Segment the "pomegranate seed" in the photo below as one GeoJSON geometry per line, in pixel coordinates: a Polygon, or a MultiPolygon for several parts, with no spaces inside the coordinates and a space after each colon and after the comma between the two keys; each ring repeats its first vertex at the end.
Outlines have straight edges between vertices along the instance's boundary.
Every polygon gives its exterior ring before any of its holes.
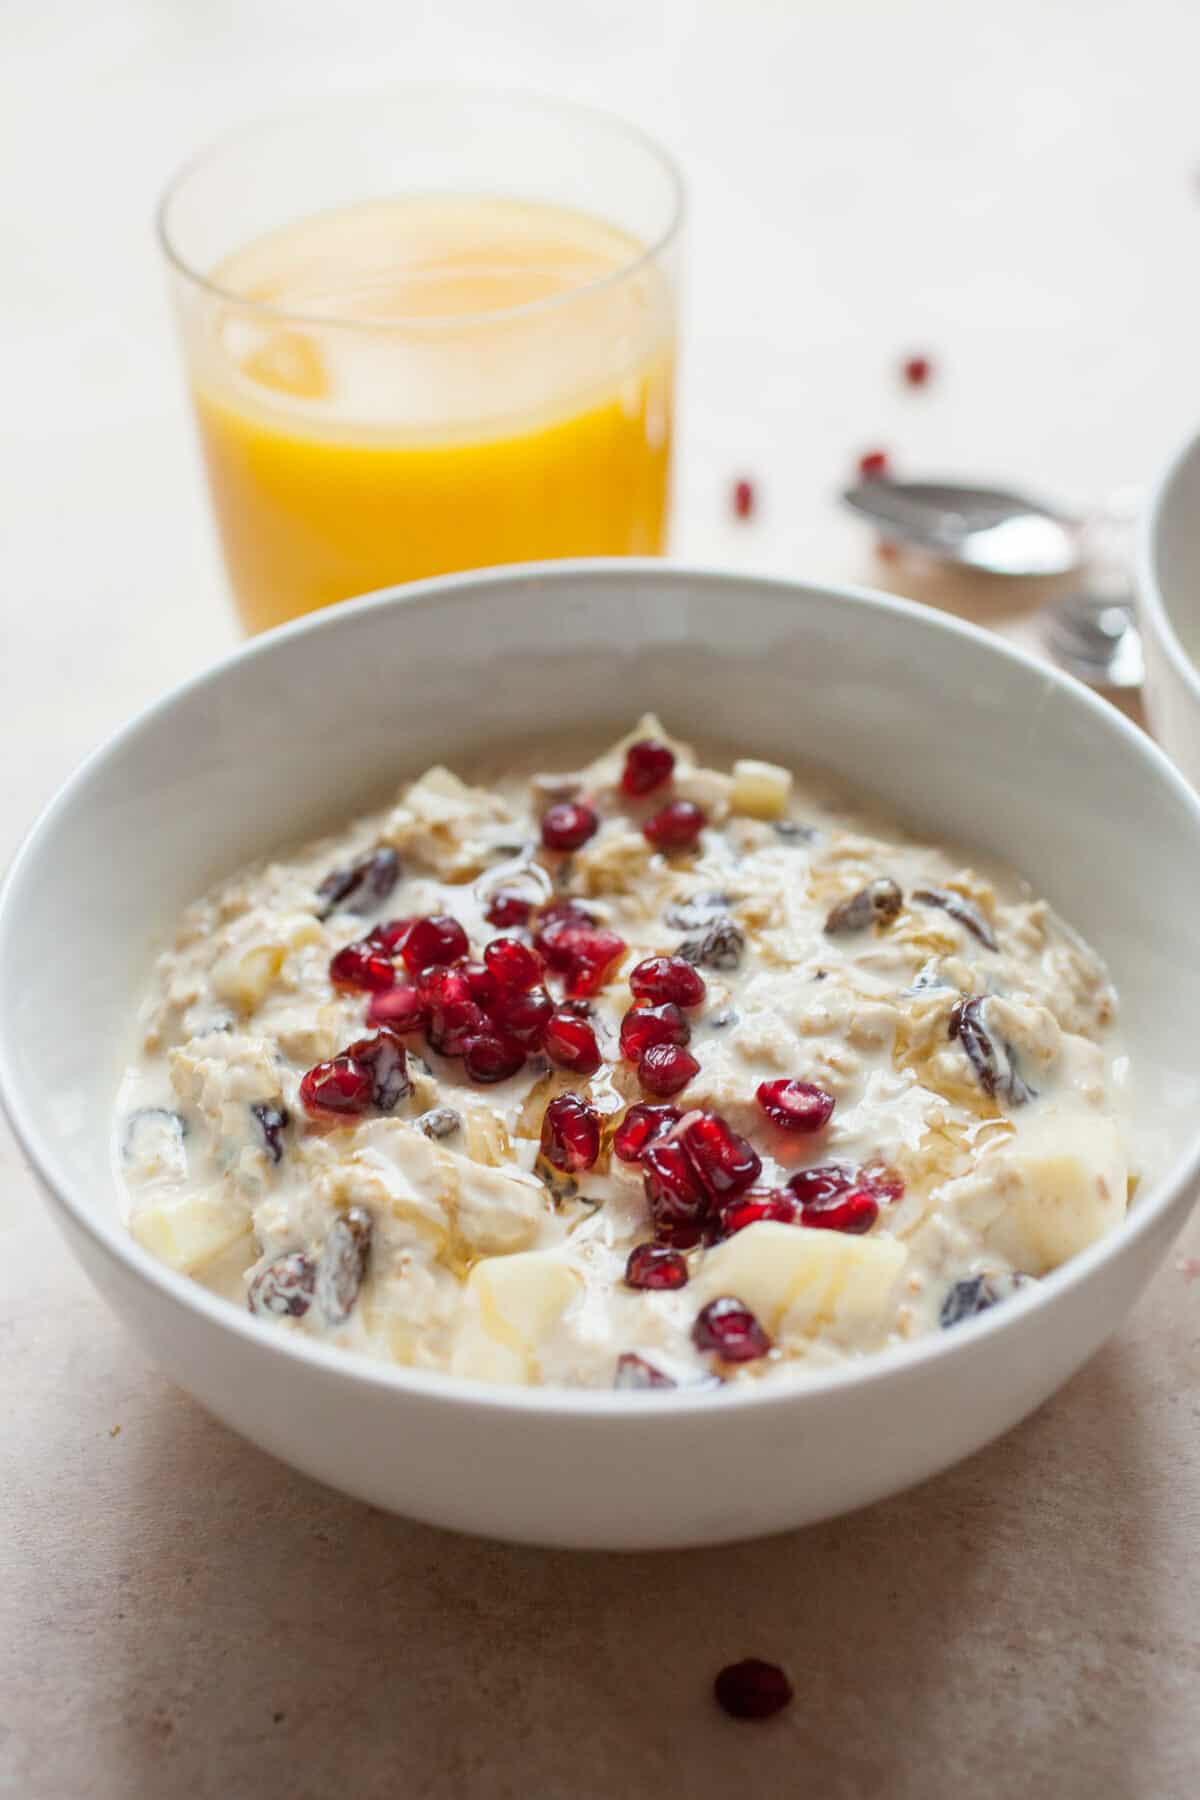
{"type": "Polygon", "coordinates": [[[336,869],[327,876],[316,890],[319,903],[318,916],[323,919],[339,908],[361,914],[368,914],[384,903],[395,886],[400,870],[399,859],[394,849],[385,846],[372,853],[355,865],[336,869]]]}
{"type": "Polygon", "coordinates": [[[622,1390],[666,1389],[677,1387],[677,1383],[643,1358],[633,1353],[623,1353],[618,1359],[614,1388],[622,1390]]]}
{"type": "Polygon", "coordinates": [[[644,836],[657,850],[680,850],[693,848],[706,822],[706,816],[700,807],[689,801],[680,799],[673,801],[646,820],[642,828],[644,836]]]}
{"type": "Polygon", "coordinates": [[[874,1195],[864,1189],[854,1189],[849,1192],[822,1202],[805,1204],[800,1212],[804,1226],[827,1229],[860,1236],[870,1231],[879,1216],[879,1205],[874,1195]]]}
{"type": "Polygon", "coordinates": [[[789,1224],[800,1224],[801,1210],[798,1202],[782,1190],[751,1190],[726,1203],[720,1210],[718,1218],[719,1231],[722,1237],[729,1237],[751,1225],[764,1220],[789,1224]]]}
{"type": "Polygon", "coordinates": [[[703,1243],[710,1234],[710,1220],[689,1225],[675,1224],[663,1221],[653,1220],[655,1241],[667,1247],[683,1251],[688,1251],[703,1243]]]}
{"type": "Polygon", "coordinates": [[[783,1130],[793,1133],[814,1133],[827,1125],[835,1109],[834,1097],[818,1086],[797,1080],[781,1079],[760,1083],[755,1092],[758,1104],[767,1117],[783,1130]]]}
{"type": "Polygon", "coordinates": [[[667,745],[653,738],[636,741],[627,751],[621,782],[622,792],[631,797],[639,797],[666,783],[672,775],[676,761],[674,753],[667,745]]]}
{"type": "Polygon", "coordinates": [[[635,997],[657,1003],[672,1002],[681,1007],[695,1007],[702,1003],[706,995],[706,984],[696,968],[684,958],[677,956],[657,956],[642,960],[630,973],[629,984],[635,997]]]}
{"type": "Polygon", "coordinates": [[[564,922],[555,924],[541,935],[540,946],[549,964],[564,975],[568,994],[573,997],[584,997],[597,992],[605,984],[614,965],[627,949],[625,941],[612,931],[602,928],[564,922]]]}
{"type": "Polygon", "coordinates": [[[456,965],[466,982],[471,998],[485,1011],[490,1010],[499,995],[499,987],[496,977],[490,968],[479,962],[471,960],[456,965]]]}
{"type": "Polygon", "coordinates": [[[746,1139],[734,1131],[720,1115],[704,1112],[696,1115],[683,1128],[680,1139],[699,1180],[708,1193],[717,1199],[741,1193],[757,1180],[762,1170],[761,1159],[746,1139]]]}
{"type": "Polygon", "coordinates": [[[674,1106],[639,1103],[629,1107],[614,1135],[613,1148],[619,1159],[628,1163],[638,1162],[647,1146],[666,1131],[683,1116],[674,1106]]]}
{"type": "Polygon", "coordinates": [[[891,473],[890,460],[886,452],[879,450],[873,450],[860,456],[858,463],[858,471],[861,478],[866,481],[888,479],[891,473]]]}
{"type": "Polygon", "coordinates": [[[489,899],[485,912],[486,921],[502,929],[519,928],[526,926],[533,910],[533,901],[515,890],[500,888],[489,899]]]}
{"type": "Polygon", "coordinates": [[[664,1043],[682,1045],[690,1041],[690,1028],[678,1006],[669,1002],[660,1006],[638,1005],[629,1009],[622,1019],[619,1038],[621,1053],[627,1060],[636,1062],[651,1045],[664,1043]]]}
{"type": "Polygon", "coordinates": [[[874,1164],[863,1167],[854,1186],[862,1186],[882,1200],[893,1202],[900,1200],[905,1192],[905,1184],[902,1176],[895,1170],[883,1164],[874,1164]]]}
{"type": "Polygon", "coordinates": [[[538,952],[513,937],[498,937],[487,945],[484,952],[485,964],[501,987],[516,991],[527,991],[539,983],[543,975],[543,962],[538,952]]]}
{"type": "Polygon", "coordinates": [[[301,1102],[309,1113],[344,1115],[357,1115],[366,1112],[372,1102],[373,1080],[370,1069],[345,1054],[331,1060],[317,1064],[302,1076],[299,1090],[301,1102]]]}
{"type": "Polygon", "coordinates": [[[643,1088],[659,1097],[670,1097],[681,1091],[699,1071],[699,1062],[689,1051],[677,1044],[659,1042],[651,1045],[642,1055],[638,1064],[638,1079],[643,1088]]]}
{"type": "Polygon", "coordinates": [[[335,954],[329,965],[330,978],[334,984],[341,987],[367,991],[380,991],[390,988],[395,983],[395,969],[390,957],[372,946],[369,941],[359,940],[349,944],[335,954]]]}
{"type": "Polygon", "coordinates": [[[683,1256],[677,1251],[658,1244],[645,1243],[635,1247],[630,1253],[625,1270],[625,1281],[631,1288],[647,1290],[676,1290],[686,1285],[688,1278],[688,1266],[683,1256]]]}
{"type": "Polygon", "coordinates": [[[465,931],[459,922],[449,915],[435,915],[414,920],[403,942],[401,953],[404,961],[411,974],[416,975],[429,967],[449,965],[466,957],[470,950],[465,931]]]}
{"type": "Polygon", "coordinates": [[[723,1710],[731,1716],[740,1719],[763,1719],[774,1715],[788,1705],[793,1697],[793,1689],[784,1671],[779,1667],[756,1658],[750,1658],[723,1668],[714,1679],[714,1697],[723,1710]]]}
{"type": "Polygon", "coordinates": [[[656,1232],[672,1231],[678,1228],[693,1229],[704,1225],[709,1209],[709,1198],[698,1182],[693,1168],[681,1144],[671,1140],[651,1142],[643,1151],[644,1188],[656,1232]]]}
{"type": "Polygon", "coordinates": [[[543,1030],[542,1047],[546,1055],[558,1066],[582,1075],[591,1075],[600,1067],[601,1057],[594,1031],[589,1022],[562,1008],[552,1013],[543,1030]]]}
{"type": "Polygon", "coordinates": [[[599,1115],[581,1097],[573,1093],[564,1093],[552,1100],[546,1109],[541,1128],[541,1150],[546,1159],[559,1170],[573,1174],[592,1167],[599,1156],[601,1129],[599,1115]]]}
{"type": "Polygon", "coordinates": [[[903,376],[906,383],[911,386],[917,387],[925,385],[929,380],[932,373],[932,365],[930,359],[923,355],[914,355],[905,360],[902,367],[903,376]]]}
{"type": "Polygon", "coordinates": [[[754,514],[756,499],[754,485],[747,479],[743,478],[735,482],[732,493],[732,505],[735,516],[741,520],[747,520],[754,514]]]}
{"type": "Polygon", "coordinates": [[[543,847],[553,851],[571,852],[578,849],[593,836],[599,827],[599,818],[591,807],[581,802],[563,801],[552,805],[543,816],[541,823],[541,836],[543,847]]]}
{"type": "Polygon", "coordinates": [[[509,989],[501,990],[491,1010],[491,1019],[501,1031],[529,1049],[541,1048],[546,1025],[555,1012],[554,1002],[543,988],[535,988],[523,994],[509,989]]]}
{"type": "Polygon", "coordinates": [[[565,899],[551,902],[538,911],[533,927],[534,944],[545,956],[559,928],[566,926],[595,926],[597,922],[592,912],[574,900],[565,899]]]}
{"type": "Polygon", "coordinates": [[[726,1362],[738,1363],[757,1359],[767,1354],[771,1347],[771,1340],[753,1313],[738,1298],[722,1295],[703,1307],[693,1326],[692,1339],[698,1349],[717,1353],[726,1362]]]}
{"type": "Polygon", "coordinates": [[[372,1036],[352,1043],[343,1054],[357,1064],[367,1069],[370,1075],[372,1104],[381,1112],[391,1112],[399,1101],[411,1092],[406,1049],[399,1037],[385,1027],[372,1036]]]}
{"type": "Polygon", "coordinates": [[[468,1038],[485,1034],[490,1030],[487,1017],[472,996],[469,981],[460,968],[440,967],[423,970],[419,983],[419,991],[428,1011],[427,1033],[430,1044],[449,1057],[461,1055],[468,1038]]]}
{"type": "Polygon", "coordinates": [[[404,917],[376,925],[367,935],[366,941],[370,944],[378,947],[391,956],[399,953],[407,933],[414,922],[412,918],[404,917]]]}
{"type": "Polygon", "coordinates": [[[385,1026],[399,1034],[424,1030],[428,1021],[428,1011],[420,991],[414,986],[406,985],[373,995],[367,1010],[367,1022],[373,1025],[385,1026]]]}
{"type": "Polygon", "coordinates": [[[504,1081],[515,1074],[524,1066],[526,1055],[523,1046],[513,1038],[493,1033],[484,1033],[466,1040],[463,1053],[465,1071],[469,1078],[480,1084],[504,1081]]]}

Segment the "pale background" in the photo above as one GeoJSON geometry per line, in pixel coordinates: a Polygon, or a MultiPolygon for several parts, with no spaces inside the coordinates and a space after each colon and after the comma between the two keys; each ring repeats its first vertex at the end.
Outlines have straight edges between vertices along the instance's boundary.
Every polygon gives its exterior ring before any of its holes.
{"type": "MultiPolygon", "coordinates": [[[[9,0],[0,12],[0,134],[6,274],[1,290],[0,506],[5,640],[0,666],[0,861],[77,758],[140,704],[234,643],[186,416],[150,227],[156,193],[174,163],[217,132],[281,101],[421,75],[492,80],[599,102],[657,131],[684,163],[692,190],[677,553],[796,574],[880,580],[1007,624],[1028,598],[984,585],[950,590],[907,567],[883,567],[830,499],[860,450],[884,444],[910,469],[1007,478],[1088,504],[1145,480],[1200,412],[1196,362],[1200,11],[1186,0],[604,0],[278,0],[9,0]],[[742,471],[762,483],[765,509],[749,530],[728,521],[725,488],[742,471]],[[905,393],[893,367],[908,348],[929,350],[939,374],[927,394],[905,393]]],[[[650,1559],[547,1555],[452,1539],[369,1512],[292,1475],[210,1422],[147,1367],[65,1259],[8,1138],[0,1147],[0,1315],[6,1458],[0,1497],[0,1793],[22,1796],[564,1796],[1053,1796],[1172,1800],[1200,1793],[1197,1380],[1200,1294],[1183,1262],[1194,1228],[1132,1318],[1084,1374],[1011,1438],[914,1494],[837,1524],[755,1546],[650,1559]],[[733,1725],[712,1709],[707,1684],[721,1663],[752,1652],[785,1662],[799,1693],[790,1715],[764,1728],[733,1725]]]]}

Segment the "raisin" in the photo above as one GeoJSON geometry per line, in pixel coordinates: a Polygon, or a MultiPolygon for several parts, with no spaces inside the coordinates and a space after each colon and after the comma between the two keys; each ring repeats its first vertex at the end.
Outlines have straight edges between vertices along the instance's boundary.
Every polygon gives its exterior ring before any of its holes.
{"type": "Polygon", "coordinates": [[[316,1270],[312,1260],[301,1252],[297,1251],[280,1256],[259,1271],[250,1284],[248,1292],[248,1308],[257,1316],[300,1317],[307,1312],[313,1299],[316,1270]]]}
{"type": "Polygon", "coordinates": [[[438,1107],[430,1110],[420,1116],[415,1122],[418,1129],[431,1139],[442,1139],[450,1136],[462,1128],[462,1120],[459,1114],[449,1107],[438,1107]]]}
{"type": "Polygon", "coordinates": [[[819,834],[815,828],[789,819],[774,822],[773,829],[777,837],[784,842],[810,844],[818,840],[819,834]]]}
{"type": "Polygon", "coordinates": [[[986,1275],[978,1275],[955,1282],[945,1296],[939,1314],[939,1323],[942,1328],[949,1328],[965,1319],[975,1316],[996,1304],[1000,1297],[986,1275]]]}
{"type": "Polygon", "coordinates": [[[1001,1094],[1014,1105],[1026,1103],[1036,1097],[1036,1091],[1025,1082],[1018,1069],[1016,1055],[1012,1045],[989,1031],[985,1016],[986,996],[977,996],[958,1000],[949,1016],[948,1033],[950,1040],[959,1042],[985,1094],[991,1097],[1001,1094]]]}
{"type": "Polygon", "coordinates": [[[918,902],[939,908],[970,932],[990,951],[998,951],[998,943],[991,925],[979,909],[967,898],[951,891],[940,889],[924,889],[913,892],[912,899],[918,902]]]}
{"type": "Polygon", "coordinates": [[[664,921],[669,927],[683,931],[704,930],[711,923],[713,912],[722,912],[729,906],[729,896],[722,892],[708,892],[695,895],[668,908],[664,914],[664,921]]]}
{"type": "Polygon", "coordinates": [[[251,1110],[261,1129],[267,1153],[274,1164],[278,1165],[282,1158],[283,1150],[282,1134],[290,1122],[290,1115],[285,1106],[268,1103],[260,1103],[252,1105],[251,1110]]]}
{"type": "Polygon", "coordinates": [[[122,1160],[132,1164],[143,1157],[163,1165],[171,1178],[181,1180],[186,1173],[187,1162],[184,1141],[188,1132],[187,1121],[178,1113],[165,1107],[151,1106],[136,1110],[127,1119],[121,1145],[122,1160]]]}
{"type": "Polygon", "coordinates": [[[619,1390],[669,1389],[677,1386],[676,1382],[645,1359],[633,1353],[623,1353],[618,1359],[613,1387],[619,1390]]]}
{"type": "Polygon", "coordinates": [[[353,1206],[335,1220],[328,1234],[315,1274],[315,1296],[320,1310],[330,1324],[339,1326],[348,1319],[358,1296],[369,1262],[373,1231],[372,1219],[364,1208],[353,1206]]]}
{"type": "Polygon", "coordinates": [[[709,1015],[706,1022],[712,1029],[723,1030],[737,1023],[740,1015],[733,1007],[727,1006],[709,1015]]]}
{"type": "Polygon", "coordinates": [[[678,947],[677,954],[693,964],[725,971],[734,970],[739,966],[745,947],[745,940],[742,931],[730,917],[722,917],[713,923],[700,939],[687,940],[678,947]]]}
{"type": "Polygon", "coordinates": [[[890,923],[898,916],[903,904],[903,894],[898,885],[890,877],[878,877],[858,892],[839,902],[829,911],[824,928],[826,934],[833,935],[863,931],[875,923],[885,925],[890,923]]]}
{"type": "Polygon", "coordinates": [[[323,920],[339,908],[362,916],[376,910],[390,895],[400,874],[400,861],[394,849],[383,846],[352,866],[333,869],[317,888],[317,916],[323,920]]]}

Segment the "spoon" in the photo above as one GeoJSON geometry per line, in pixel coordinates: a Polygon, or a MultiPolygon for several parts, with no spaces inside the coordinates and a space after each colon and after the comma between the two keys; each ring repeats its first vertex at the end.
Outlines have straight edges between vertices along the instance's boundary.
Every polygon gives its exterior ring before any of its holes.
{"type": "Polygon", "coordinates": [[[872,521],[885,537],[907,543],[942,561],[997,575],[1026,578],[1068,574],[1086,563],[1093,565],[1093,587],[1047,607],[1038,615],[1046,648],[1060,665],[1092,687],[1128,689],[1139,687],[1144,679],[1144,657],[1128,576],[1127,539],[1136,499],[1127,494],[1119,495],[1106,510],[1090,518],[1075,518],[1029,498],[1006,490],[945,482],[897,482],[885,479],[860,483],[842,493],[847,506],[872,521]]]}
{"type": "Polygon", "coordinates": [[[1082,559],[1080,533],[1082,521],[1073,520],[1038,502],[1005,490],[951,483],[873,480],[850,487],[841,495],[845,504],[870,520],[889,538],[901,540],[945,561],[996,574],[1023,577],[1061,575],[1078,568],[1082,559]]]}

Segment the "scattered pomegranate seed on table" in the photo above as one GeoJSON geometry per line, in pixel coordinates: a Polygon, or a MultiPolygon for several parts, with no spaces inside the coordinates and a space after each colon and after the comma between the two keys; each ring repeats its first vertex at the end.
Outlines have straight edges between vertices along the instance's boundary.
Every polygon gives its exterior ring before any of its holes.
{"type": "Polygon", "coordinates": [[[599,827],[600,820],[592,807],[580,802],[563,801],[552,805],[543,816],[541,823],[541,838],[544,847],[552,851],[570,852],[578,849],[593,836],[599,827]]]}
{"type": "Polygon", "coordinates": [[[677,1290],[688,1283],[688,1268],[684,1257],[676,1250],[654,1243],[646,1243],[636,1246],[629,1254],[624,1279],[631,1288],[646,1290],[677,1290]]]}
{"type": "Polygon", "coordinates": [[[601,1130],[599,1114],[576,1094],[564,1092],[550,1102],[543,1117],[541,1133],[541,1150],[546,1159],[557,1169],[572,1174],[591,1168],[599,1155],[601,1130]]]}
{"type": "Polygon", "coordinates": [[[666,783],[672,775],[676,760],[673,751],[666,745],[655,739],[644,739],[634,743],[627,751],[621,782],[622,792],[631,797],[639,797],[666,783]]]}
{"type": "Polygon", "coordinates": [[[889,479],[891,471],[889,455],[884,451],[878,449],[867,452],[860,456],[858,463],[858,473],[864,481],[889,479]]]}
{"type": "Polygon", "coordinates": [[[748,478],[739,478],[732,486],[732,506],[735,517],[744,521],[752,517],[756,509],[756,492],[753,484],[748,478]]]}
{"type": "Polygon", "coordinates": [[[787,1706],[793,1698],[793,1689],[787,1675],[780,1667],[756,1658],[749,1658],[723,1668],[714,1679],[713,1690],[717,1704],[732,1717],[743,1720],[760,1720],[773,1716],[787,1706]]]}
{"type": "Polygon", "coordinates": [[[702,1351],[717,1353],[724,1361],[737,1363],[759,1359],[767,1354],[772,1346],[770,1338],[751,1310],[734,1296],[723,1296],[715,1299],[703,1308],[693,1325],[692,1336],[696,1347],[702,1351]]]}
{"type": "Polygon", "coordinates": [[[932,376],[932,363],[927,356],[918,354],[908,357],[902,365],[903,378],[909,386],[918,387],[926,385],[932,376]]]}

